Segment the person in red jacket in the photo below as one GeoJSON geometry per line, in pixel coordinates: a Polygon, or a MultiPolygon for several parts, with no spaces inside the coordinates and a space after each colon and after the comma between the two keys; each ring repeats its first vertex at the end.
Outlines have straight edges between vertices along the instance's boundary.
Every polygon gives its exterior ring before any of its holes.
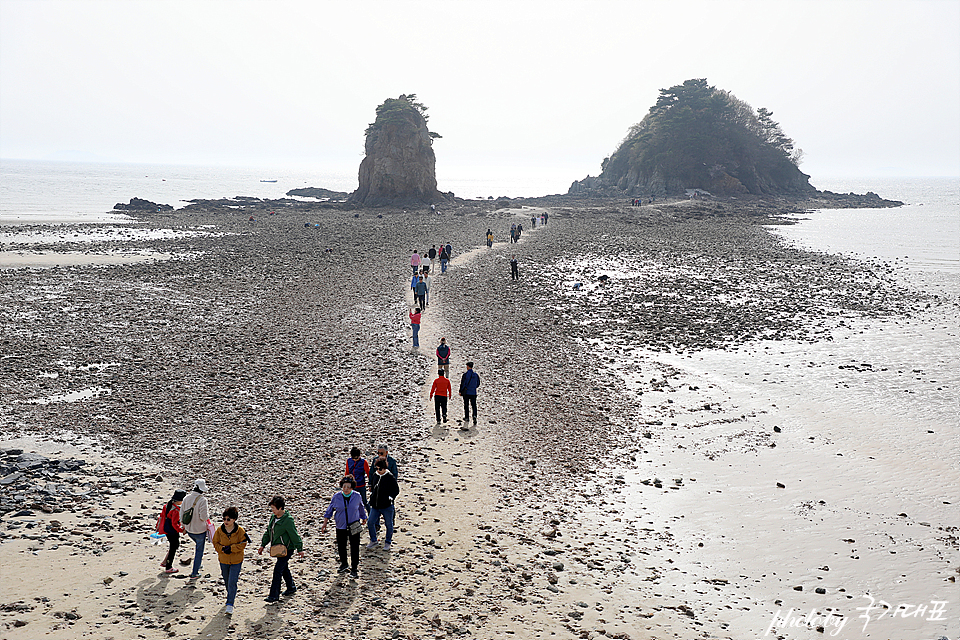
{"type": "Polygon", "coordinates": [[[168,553],[161,564],[167,574],[177,573],[178,569],[173,567],[173,562],[180,544],[180,534],[185,531],[180,522],[180,506],[187,492],[182,490],[176,490],[171,500],[167,503],[162,511],[158,528],[158,532],[166,535],[170,545],[168,553]]]}
{"type": "Polygon", "coordinates": [[[441,412],[443,422],[447,422],[447,405],[448,399],[452,394],[451,384],[446,377],[443,369],[438,369],[438,376],[434,381],[430,393],[430,398],[434,400],[435,404],[436,419],[438,426],[441,422],[441,412]]]}

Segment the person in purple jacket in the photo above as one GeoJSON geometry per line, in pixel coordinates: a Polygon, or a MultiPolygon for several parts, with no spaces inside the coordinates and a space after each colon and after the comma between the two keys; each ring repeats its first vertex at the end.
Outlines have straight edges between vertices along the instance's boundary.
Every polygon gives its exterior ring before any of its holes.
{"type": "Polygon", "coordinates": [[[358,575],[358,568],[360,556],[360,536],[367,521],[367,513],[360,495],[354,491],[356,487],[356,480],[351,476],[346,476],[340,482],[341,490],[333,495],[324,516],[324,522],[319,533],[325,533],[330,518],[334,516],[336,529],[337,546],[340,562],[339,573],[346,573],[348,569],[346,548],[348,539],[351,547],[351,564],[349,568],[351,578],[356,579],[358,575]]]}

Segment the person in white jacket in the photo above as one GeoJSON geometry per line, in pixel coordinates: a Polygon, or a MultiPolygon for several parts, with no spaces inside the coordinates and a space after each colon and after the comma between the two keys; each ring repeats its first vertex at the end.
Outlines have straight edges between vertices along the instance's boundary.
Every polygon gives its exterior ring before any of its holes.
{"type": "Polygon", "coordinates": [[[183,499],[180,512],[181,523],[188,534],[195,543],[195,552],[193,568],[189,578],[194,579],[199,578],[203,552],[207,536],[207,521],[209,517],[208,501],[205,495],[208,489],[204,479],[196,479],[193,490],[183,499]]]}

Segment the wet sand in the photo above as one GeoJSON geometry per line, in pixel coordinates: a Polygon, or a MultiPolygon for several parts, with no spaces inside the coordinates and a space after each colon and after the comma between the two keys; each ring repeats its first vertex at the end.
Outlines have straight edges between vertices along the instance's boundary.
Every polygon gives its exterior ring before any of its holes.
{"type": "MultiPolygon", "coordinates": [[[[0,423],[5,435],[92,434],[118,456],[163,473],[114,504],[72,514],[80,529],[96,515],[136,512],[141,530],[116,530],[110,551],[35,551],[43,543],[8,528],[14,514],[0,516],[4,637],[378,637],[761,638],[777,611],[818,609],[866,637],[920,638],[950,633],[944,622],[889,617],[860,632],[863,591],[889,601],[956,600],[955,424],[932,425],[908,406],[870,407],[868,388],[844,406],[835,376],[820,375],[846,355],[834,348],[865,326],[919,319],[942,329],[957,303],[911,289],[890,270],[787,248],[760,227],[757,211],[684,202],[637,209],[604,202],[562,206],[547,202],[552,217],[545,229],[529,229],[531,210],[474,202],[436,216],[397,211],[296,210],[266,217],[209,206],[142,219],[152,229],[214,225],[223,236],[153,237],[126,242],[129,249],[160,251],[177,257],[161,262],[63,270],[0,271],[3,328],[0,423]],[[162,549],[148,545],[149,528],[171,490],[200,476],[210,483],[213,512],[235,503],[252,537],[262,535],[270,495],[284,494],[305,538],[307,558],[291,564],[301,591],[273,609],[263,603],[273,565],[247,553],[234,617],[225,617],[212,549],[197,585],[156,573],[162,549]],[[338,577],[332,536],[319,537],[319,521],[352,444],[368,452],[387,441],[402,470],[395,550],[364,552],[359,583],[338,577]],[[451,342],[455,382],[469,358],[482,378],[479,424],[460,425],[457,398],[451,403],[449,424],[436,426],[427,398],[439,336],[451,342]],[[405,322],[409,302],[409,253],[449,239],[456,255],[449,272],[436,278],[416,351],[405,322]],[[12,580],[40,562],[75,568],[60,585],[12,580]],[[501,241],[515,220],[527,227],[520,244],[481,245],[488,226],[501,241]],[[916,483],[891,493],[890,476],[923,466],[916,483]],[[110,390],[74,403],[42,400],[94,388],[110,390]],[[855,428],[884,428],[883,442],[866,441],[855,428]],[[520,258],[521,281],[509,281],[510,254],[520,258]],[[76,609],[80,619],[53,615],[76,609]]],[[[936,374],[904,385],[931,398],[956,398],[956,381],[936,374]]],[[[874,374],[837,368],[848,387],[874,374]]],[[[816,630],[782,628],[783,638],[808,637],[816,630]]],[[[883,364],[904,368],[906,352],[883,364]]],[[[34,513],[38,522],[66,516],[34,513]]]]}

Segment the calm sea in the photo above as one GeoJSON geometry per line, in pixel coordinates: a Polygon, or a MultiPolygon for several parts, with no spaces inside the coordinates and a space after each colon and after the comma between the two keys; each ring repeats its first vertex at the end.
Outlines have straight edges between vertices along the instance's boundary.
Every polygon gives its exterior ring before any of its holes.
{"type": "MultiPolygon", "coordinates": [[[[284,197],[287,190],[304,187],[321,187],[337,191],[352,192],[358,187],[356,171],[347,174],[325,173],[301,169],[78,163],[13,160],[0,160],[0,224],[66,223],[108,221],[117,219],[110,212],[115,204],[136,197],[181,208],[191,199],[214,199],[237,196],[249,196],[274,199],[284,197]]],[[[511,177],[493,179],[478,177],[462,178],[440,174],[437,187],[445,192],[453,191],[458,197],[473,198],[531,196],[565,192],[571,180],[540,177],[529,178],[511,177]]]]}

